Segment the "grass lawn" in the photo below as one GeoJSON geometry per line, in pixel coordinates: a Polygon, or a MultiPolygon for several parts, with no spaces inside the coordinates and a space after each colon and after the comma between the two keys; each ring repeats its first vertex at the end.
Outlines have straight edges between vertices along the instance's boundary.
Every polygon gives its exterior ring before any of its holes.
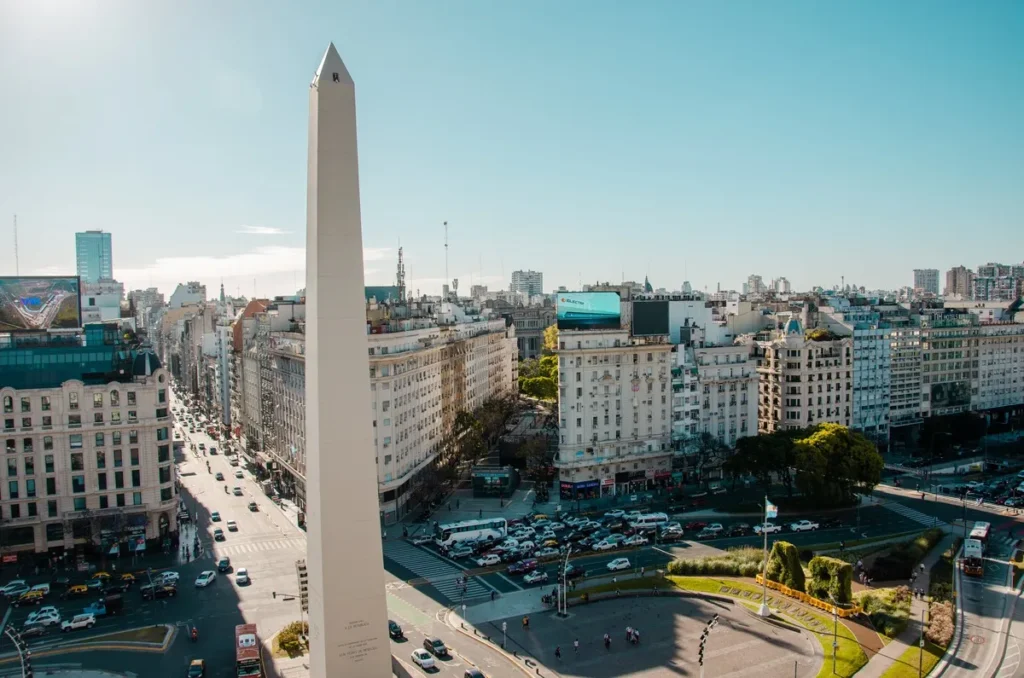
{"type": "Polygon", "coordinates": [[[164,625],[143,627],[102,636],[94,641],[103,643],[112,642],[144,642],[162,644],[168,631],[164,625]]]}
{"type": "MultiPolygon", "coordinates": [[[[878,542],[892,540],[921,534],[920,530],[914,530],[901,533],[845,541],[846,550],[849,556],[850,550],[860,546],[864,546],[874,544],[878,542]]],[[[816,552],[837,550],[841,547],[839,542],[831,542],[829,543],[817,544],[798,547],[802,550],[808,549],[816,552]]]]}
{"type": "MultiPolygon", "coordinates": [[[[916,647],[910,647],[882,674],[882,678],[916,678],[919,674],[920,648],[916,647]]],[[[921,674],[927,676],[944,654],[944,649],[930,642],[926,642],[924,650],[921,674]]]]}

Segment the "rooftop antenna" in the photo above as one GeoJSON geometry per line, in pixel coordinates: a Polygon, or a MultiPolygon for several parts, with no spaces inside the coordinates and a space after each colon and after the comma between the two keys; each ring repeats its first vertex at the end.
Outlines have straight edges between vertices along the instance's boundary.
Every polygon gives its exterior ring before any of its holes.
{"type": "Polygon", "coordinates": [[[445,237],[444,241],[445,257],[445,275],[444,284],[449,284],[448,272],[448,226],[447,221],[444,221],[444,229],[445,237]]]}
{"type": "Polygon", "coordinates": [[[14,248],[15,261],[16,267],[16,276],[20,276],[20,267],[19,263],[18,242],[17,217],[15,213],[13,220],[14,248]]]}
{"type": "Polygon", "coordinates": [[[400,304],[404,304],[406,300],[405,266],[403,260],[403,249],[400,245],[398,252],[397,275],[398,299],[400,304]]]}

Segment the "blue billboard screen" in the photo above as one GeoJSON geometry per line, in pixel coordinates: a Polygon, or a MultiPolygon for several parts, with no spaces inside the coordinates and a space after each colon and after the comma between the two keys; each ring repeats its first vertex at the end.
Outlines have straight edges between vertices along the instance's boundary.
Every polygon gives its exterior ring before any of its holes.
{"type": "Polygon", "coordinates": [[[0,332],[43,331],[54,329],[76,329],[81,327],[80,286],[78,277],[9,277],[0,279],[0,332]]]}
{"type": "Polygon", "coordinates": [[[621,323],[620,296],[614,292],[583,292],[579,293],[558,293],[556,302],[557,326],[559,330],[610,329],[620,329],[621,323]]]}

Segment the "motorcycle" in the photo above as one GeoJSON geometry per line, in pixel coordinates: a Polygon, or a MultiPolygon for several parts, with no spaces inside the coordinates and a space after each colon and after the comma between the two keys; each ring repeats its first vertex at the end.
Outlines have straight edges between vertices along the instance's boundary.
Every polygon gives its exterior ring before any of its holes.
{"type": "Polygon", "coordinates": [[[191,634],[191,639],[194,643],[198,641],[198,632],[196,627],[192,627],[191,634]]]}

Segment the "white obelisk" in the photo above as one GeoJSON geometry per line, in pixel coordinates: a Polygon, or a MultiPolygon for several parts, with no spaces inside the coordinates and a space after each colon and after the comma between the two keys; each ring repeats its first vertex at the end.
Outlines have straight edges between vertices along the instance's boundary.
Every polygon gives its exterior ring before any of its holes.
{"type": "Polygon", "coordinates": [[[392,677],[377,491],[377,477],[372,436],[368,353],[367,349],[354,83],[333,44],[329,45],[309,90],[306,304],[306,392],[308,568],[311,678],[392,677]]]}

